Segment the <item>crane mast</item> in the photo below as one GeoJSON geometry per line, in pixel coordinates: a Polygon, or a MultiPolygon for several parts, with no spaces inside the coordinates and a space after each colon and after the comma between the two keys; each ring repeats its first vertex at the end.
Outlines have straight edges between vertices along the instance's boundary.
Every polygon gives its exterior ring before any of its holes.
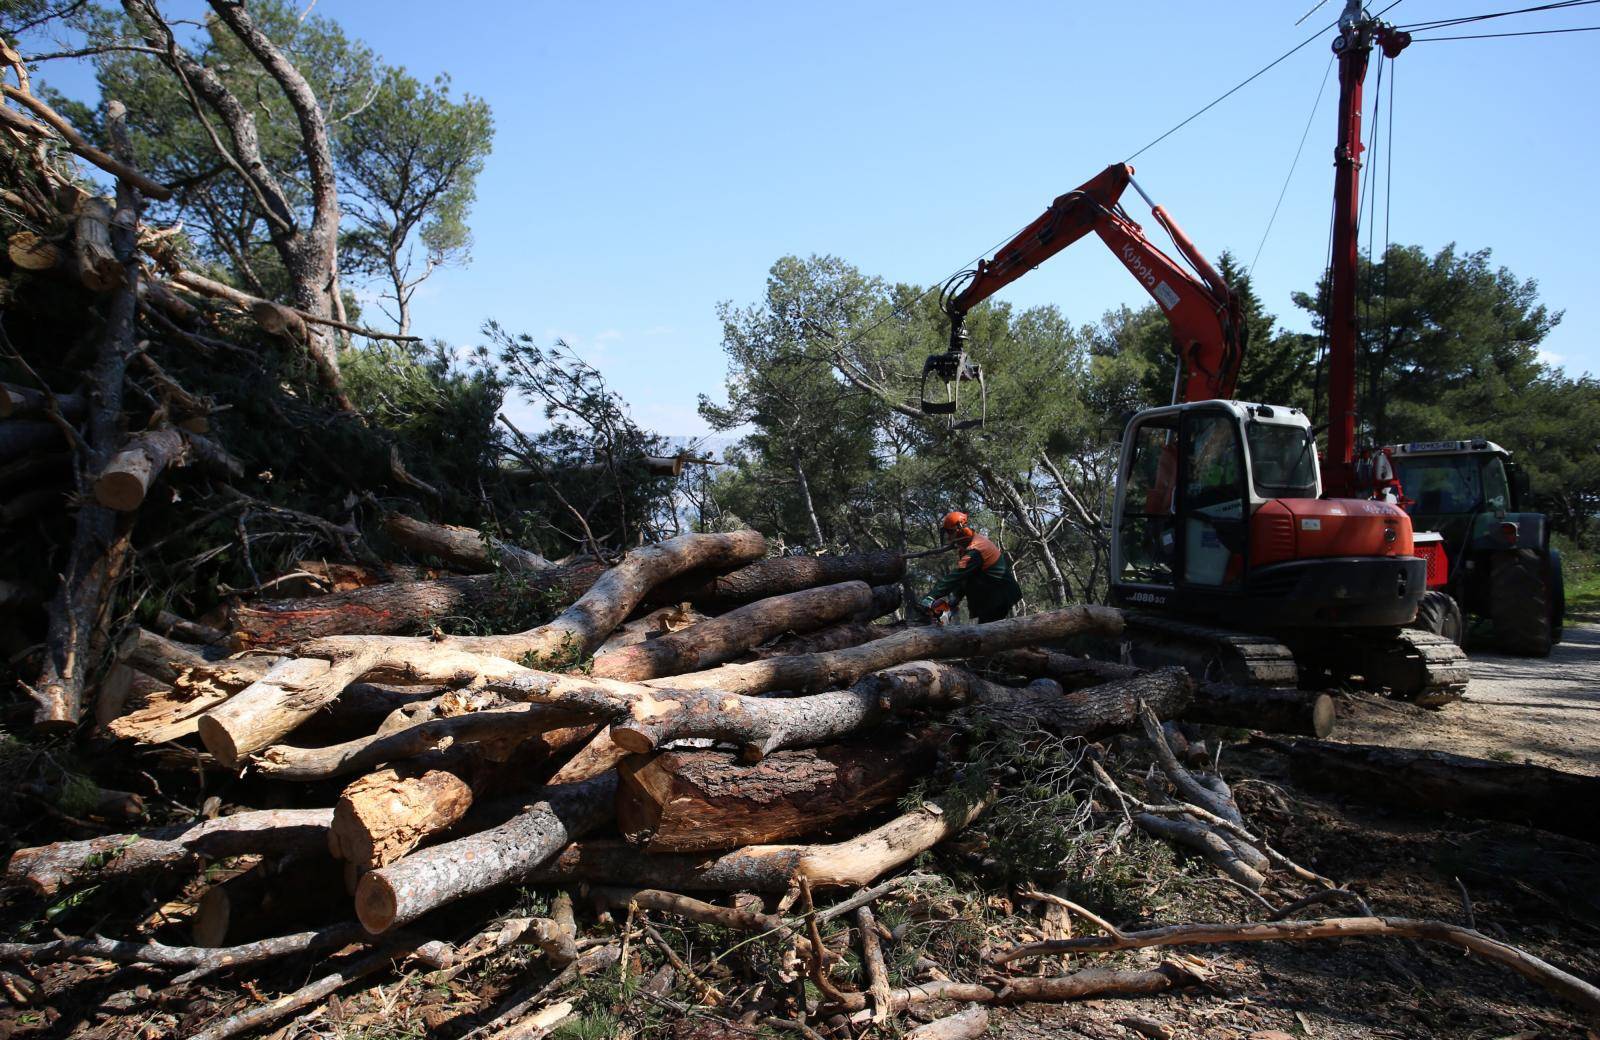
{"type": "Polygon", "coordinates": [[[1333,234],[1327,327],[1329,335],[1328,430],[1323,472],[1325,492],[1333,497],[1359,497],[1370,489],[1361,486],[1355,467],[1357,326],[1356,322],[1361,156],[1363,149],[1361,134],[1364,80],[1374,42],[1392,59],[1409,44],[1411,36],[1364,14],[1361,0],[1347,0],[1333,48],[1339,63],[1340,92],[1335,163],[1333,234]]]}

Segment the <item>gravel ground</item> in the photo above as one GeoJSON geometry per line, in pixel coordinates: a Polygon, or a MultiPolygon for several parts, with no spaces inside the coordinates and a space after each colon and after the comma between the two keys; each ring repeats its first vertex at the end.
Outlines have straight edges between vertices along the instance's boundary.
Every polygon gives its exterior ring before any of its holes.
{"type": "Polygon", "coordinates": [[[1442,750],[1473,756],[1531,763],[1583,773],[1600,774],[1600,624],[1568,625],[1564,639],[1547,658],[1512,657],[1470,647],[1472,678],[1464,700],[1432,711],[1370,697],[1340,698],[1340,722],[1333,739],[1351,742],[1442,750]]]}

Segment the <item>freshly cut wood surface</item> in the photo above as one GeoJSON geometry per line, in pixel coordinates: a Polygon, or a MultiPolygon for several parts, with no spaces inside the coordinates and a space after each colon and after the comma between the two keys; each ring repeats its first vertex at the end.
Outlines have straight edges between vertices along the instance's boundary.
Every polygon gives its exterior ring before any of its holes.
{"type": "Polygon", "coordinates": [[[861,817],[897,799],[929,771],[944,735],[930,729],[917,734],[859,744],[776,752],[755,765],[742,765],[732,753],[716,751],[670,751],[623,760],[617,799],[618,827],[628,840],[647,846],[652,853],[721,850],[808,837],[861,817]]]}
{"type": "Polygon", "coordinates": [[[701,670],[727,660],[781,633],[810,631],[852,616],[872,604],[872,591],[865,582],[851,581],[763,599],[704,622],[595,657],[591,673],[595,676],[635,681],[701,670]]]}
{"type": "Polygon", "coordinates": [[[409,853],[428,838],[462,819],[473,804],[474,793],[470,783],[452,772],[430,769],[413,776],[391,768],[367,775],[347,786],[336,803],[329,833],[329,847],[334,856],[364,871],[380,867],[409,853]]]}

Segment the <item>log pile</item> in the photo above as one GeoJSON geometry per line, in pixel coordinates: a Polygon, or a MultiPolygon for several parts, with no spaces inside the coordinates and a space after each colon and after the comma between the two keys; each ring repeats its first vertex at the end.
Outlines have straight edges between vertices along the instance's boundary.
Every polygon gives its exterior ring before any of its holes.
{"type": "MultiPolygon", "coordinates": [[[[1192,963],[1026,976],[1005,965],[1053,950],[1105,950],[1206,941],[1384,935],[1442,940],[1503,963],[1582,1007],[1600,1006],[1587,983],[1473,929],[1373,916],[1360,897],[1275,851],[1176,723],[1241,727],[1320,740],[1333,726],[1332,702],[1316,692],[1244,689],[1071,656],[1059,648],[1074,639],[1122,635],[1119,611],[1080,604],[985,624],[940,626],[898,621],[907,557],[894,552],[778,556],[755,530],[680,534],[609,551],[588,534],[582,556],[553,560],[507,537],[421,518],[441,493],[410,473],[388,445],[389,500],[362,490],[335,520],[270,494],[271,460],[231,454],[219,420],[235,405],[186,388],[168,369],[174,344],[205,358],[249,353],[225,338],[217,314],[303,348],[315,324],[359,331],[178,267],[161,231],[139,225],[140,200],[168,192],[130,167],[116,102],[106,105],[115,156],[86,143],[40,100],[6,87],[31,116],[1,105],[0,145],[57,133],[73,152],[118,178],[116,197],[96,198],[57,174],[6,198],[34,222],[6,236],[11,267],[42,284],[89,294],[96,315],[81,383],[52,389],[9,344],[0,396],[0,475],[8,527],[54,519],[61,549],[54,586],[0,583],[0,610],[35,610],[44,638],[10,657],[38,665],[21,683],[34,731],[149,782],[139,793],[87,785],[40,746],[38,774],[14,791],[72,835],[12,850],[3,882],[47,919],[80,901],[158,898],[155,911],[124,923],[0,944],[0,989],[25,1004],[40,966],[80,959],[168,972],[147,1030],[224,1040],[315,1014],[337,992],[412,967],[439,982],[521,946],[548,972],[479,1014],[470,1036],[543,1036],[572,1012],[584,978],[604,974],[667,1009],[705,1008],[742,1027],[848,1037],[937,1000],[973,1005],[908,1033],[926,1037],[976,1036],[989,1026],[987,1005],[1163,993],[1204,980],[1192,963]],[[954,963],[912,962],[894,979],[887,964],[901,938],[877,912],[930,913],[914,863],[931,850],[1004,877],[1003,844],[1017,806],[1070,804],[1082,819],[1039,821],[1051,835],[1079,822],[1122,838],[1135,829],[1188,848],[1275,912],[1339,898],[1362,910],[1361,918],[1125,933],[1064,897],[1027,888],[1020,896],[1106,933],[1093,941],[1030,930],[954,963]],[[235,527],[250,586],[225,590],[226,608],[183,617],[162,588],[124,597],[117,590],[164,542],[216,524],[235,527]],[[255,574],[250,518],[269,517],[330,556],[255,574]],[[662,933],[671,921],[727,930],[731,949],[686,957],[662,933]],[[252,994],[241,1006],[208,1005],[196,984],[227,979],[252,994]],[[193,481],[211,490],[199,515],[161,514],[193,481]],[[257,999],[256,982],[275,969],[297,980],[277,999],[257,999]],[[186,804],[158,781],[181,773],[207,796],[186,804]],[[846,948],[858,949],[861,978],[846,979],[846,948]],[[199,1008],[182,1027],[166,1008],[199,1008]],[[1274,907],[1295,885],[1312,893],[1274,907]]],[[[1351,762],[1311,740],[1285,746],[1326,777],[1402,767],[1426,790],[1445,763],[1351,762]]],[[[1479,771],[1502,814],[1514,812],[1516,778],[1479,771]]],[[[677,475],[688,458],[647,458],[646,474],[677,475]]]]}

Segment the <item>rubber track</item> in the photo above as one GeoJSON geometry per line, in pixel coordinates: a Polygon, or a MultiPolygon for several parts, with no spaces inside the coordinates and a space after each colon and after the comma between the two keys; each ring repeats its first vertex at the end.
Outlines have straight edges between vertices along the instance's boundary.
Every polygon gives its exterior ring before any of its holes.
{"type": "Polygon", "coordinates": [[[1139,632],[1146,638],[1136,650],[1150,651],[1159,659],[1135,663],[1179,663],[1201,678],[1222,679],[1246,685],[1294,686],[1298,679],[1298,668],[1292,651],[1279,641],[1267,636],[1213,627],[1151,614],[1130,613],[1125,616],[1126,630],[1139,632]],[[1205,661],[1219,657],[1227,676],[1204,676],[1205,661]]]}

